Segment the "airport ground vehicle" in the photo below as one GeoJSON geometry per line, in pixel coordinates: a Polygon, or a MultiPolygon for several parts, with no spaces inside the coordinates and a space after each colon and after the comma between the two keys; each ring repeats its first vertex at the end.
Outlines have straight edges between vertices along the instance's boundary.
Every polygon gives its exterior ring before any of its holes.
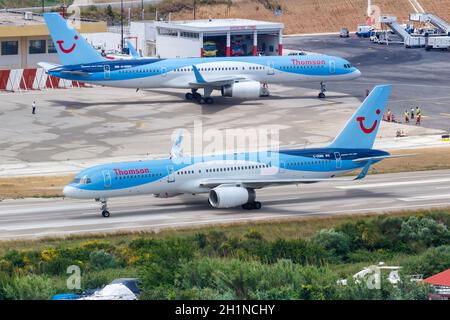
{"type": "Polygon", "coordinates": [[[211,41],[205,41],[203,47],[203,53],[204,57],[216,57],[217,55],[218,50],[215,42],[211,41]]]}
{"type": "Polygon", "coordinates": [[[343,38],[348,38],[350,35],[348,28],[342,28],[340,31],[340,37],[343,38]]]}

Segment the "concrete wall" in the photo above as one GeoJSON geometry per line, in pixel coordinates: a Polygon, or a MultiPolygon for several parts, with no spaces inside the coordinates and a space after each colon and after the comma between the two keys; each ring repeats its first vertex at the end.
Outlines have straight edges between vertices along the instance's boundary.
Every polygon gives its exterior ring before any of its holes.
{"type": "Polygon", "coordinates": [[[156,54],[162,58],[170,58],[193,57],[200,57],[202,44],[199,39],[179,37],[166,36],[156,35],[156,54]]]}
{"type": "MultiPolygon", "coordinates": [[[[3,41],[19,41],[18,55],[0,55],[0,70],[9,69],[17,69],[32,68],[36,68],[38,62],[47,62],[59,64],[60,60],[56,53],[48,54],[29,54],[29,40],[51,40],[47,37],[41,37],[37,36],[33,37],[16,37],[0,38],[0,42],[3,41]]],[[[48,49],[46,47],[46,52],[48,49]]]]}

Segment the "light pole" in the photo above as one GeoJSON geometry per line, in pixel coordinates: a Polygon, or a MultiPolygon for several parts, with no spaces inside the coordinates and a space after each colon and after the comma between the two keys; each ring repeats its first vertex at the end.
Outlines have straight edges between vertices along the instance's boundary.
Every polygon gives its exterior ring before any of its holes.
{"type": "Polygon", "coordinates": [[[121,0],[121,11],[120,15],[121,23],[121,53],[124,53],[124,37],[123,22],[124,24],[123,17],[123,0],[121,0]]]}
{"type": "Polygon", "coordinates": [[[196,0],[193,0],[193,19],[196,20],[196,0]]]}
{"type": "Polygon", "coordinates": [[[42,0],[42,13],[46,12],[45,11],[45,0],[42,0]]]}

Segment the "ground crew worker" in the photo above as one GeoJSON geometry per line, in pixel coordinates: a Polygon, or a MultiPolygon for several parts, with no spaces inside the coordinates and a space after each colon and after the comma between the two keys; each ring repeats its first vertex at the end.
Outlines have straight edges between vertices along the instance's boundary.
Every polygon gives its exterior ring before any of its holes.
{"type": "Polygon", "coordinates": [[[421,114],[421,110],[419,106],[417,106],[416,109],[416,114],[417,116],[421,114]]]}
{"type": "Polygon", "coordinates": [[[414,108],[411,108],[411,115],[410,119],[412,120],[415,119],[414,114],[414,108]]]}
{"type": "Polygon", "coordinates": [[[419,125],[420,127],[421,121],[421,114],[419,113],[416,118],[416,125],[419,125]]]}
{"type": "Polygon", "coordinates": [[[391,114],[392,114],[390,109],[388,109],[387,116],[387,121],[390,122],[391,122],[391,114]]]}
{"type": "Polygon", "coordinates": [[[36,103],[34,100],[32,103],[32,114],[35,114],[36,108],[36,103]]]}
{"type": "Polygon", "coordinates": [[[409,123],[409,114],[407,108],[404,113],[404,115],[405,123],[409,123]]]}

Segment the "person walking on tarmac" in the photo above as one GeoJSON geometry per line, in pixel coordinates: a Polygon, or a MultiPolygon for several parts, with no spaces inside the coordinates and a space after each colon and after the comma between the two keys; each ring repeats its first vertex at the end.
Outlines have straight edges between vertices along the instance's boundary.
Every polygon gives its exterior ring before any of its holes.
{"type": "Polygon", "coordinates": [[[406,109],[404,113],[404,117],[405,123],[409,123],[409,113],[407,109],[406,109]]]}
{"type": "Polygon", "coordinates": [[[414,109],[412,106],[411,110],[410,117],[411,120],[415,119],[414,114],[414,109]]]}
{"type": "Polygon", "coordinates": [[[391,122],[391,120],[392,114],[390,109],[388,109],[387,116],[387,122],[391,122]]]}
{"type": "Polygon", "coordinates": [[[36,110],[36,103],[34,100],[32,103],[32,114],[35,114],[36,110]]]}
{"type": "Polygon", "coordinates": [[[421,114],[419,113],[416,117],[416,125],[419,125],[420,127],[421,123],[421,114]]]}
{"type": "Polygon", "coordinates": [[[416,116],[422,115],[421,114],[421,109],[418,105],[416,108],[416,116]]]}

